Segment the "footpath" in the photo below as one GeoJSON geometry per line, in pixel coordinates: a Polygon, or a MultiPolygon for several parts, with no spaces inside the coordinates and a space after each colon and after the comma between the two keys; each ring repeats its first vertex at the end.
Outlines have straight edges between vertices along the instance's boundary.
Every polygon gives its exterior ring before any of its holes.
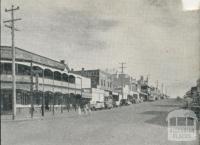
{"type": "Polygon", "coordinates": [[[63,112],[62,114],[60,110],[56,110],[54,113],[54,115],[52,111],[48,112],[45,112],[43,117],[41,113],[42,112],[36,112],[32,115],[34,116],[32,118],[30,113],[26,114],[17,114],[15,120],[12,119],[12,115],[1,115],[1,120],[2,122],[19,121],[24,121],[41,120],[45,120],[63,118],[69,118],[79,116],[81,115],[79,113],[77,109],[76,111],[73,109],[68,112],[67,110],[63,110],[63,112]]]}

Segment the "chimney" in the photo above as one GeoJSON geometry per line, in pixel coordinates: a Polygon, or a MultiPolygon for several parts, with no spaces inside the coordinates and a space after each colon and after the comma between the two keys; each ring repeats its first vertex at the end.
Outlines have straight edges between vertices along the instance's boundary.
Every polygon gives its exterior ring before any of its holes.
{"type": "Polygon", "coordinates": [[[82,68],[81,73],[82,77],[84,74],[84,70],[86,69],[82,68]]]}
{"type": "Polygon", "coordinates": [[[65,60],[61,60],[60,63],[65,64],[65,60]]]}

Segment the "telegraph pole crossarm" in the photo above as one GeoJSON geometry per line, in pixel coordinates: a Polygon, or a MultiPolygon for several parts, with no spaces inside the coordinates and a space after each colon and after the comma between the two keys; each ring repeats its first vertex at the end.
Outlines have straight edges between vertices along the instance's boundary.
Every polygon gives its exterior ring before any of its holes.
{"type": "Polygon", "coordinates": [[[127,64],[124,62],[119,63],[121,64],[121,68],[120,66],[121,70],[121,89],[122,97],[124,100],[124,90],[123,92],[124,84],[124,68],[127,68],[123,65],[127,64]]]}
{"type": "Polygon", "coordinates": [[[13,19],[4,21],[4,23],[12,22],[22,20],[21,18],[16,18],[18,19],[13,19]]]}
{"type": "Polygon", "coordinates": [[[18,5],[15,9],[13,4],[11,9],[7,9],[6,7],[5,12],[13,11],[18,10],[19,10],[19,6],[18,5]]]}
{"type": "MultiPolygon", "coordinates": [[[[12,29],[12,26],[6,25],[4,26],[11,29],[12,29]]],[[[15,31],[19,31],[19,29],[14,28],[15,31]]]]}

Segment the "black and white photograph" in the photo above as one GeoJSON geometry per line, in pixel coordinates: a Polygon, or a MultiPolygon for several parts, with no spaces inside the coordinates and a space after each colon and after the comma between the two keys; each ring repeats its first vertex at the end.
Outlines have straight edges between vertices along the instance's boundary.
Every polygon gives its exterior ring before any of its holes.
{"type": "Polygon", "coordinates": [[[1,145],[200,145],[200,0],[0,0],[0,82],[1,136],[0,141],[1,145]]]}

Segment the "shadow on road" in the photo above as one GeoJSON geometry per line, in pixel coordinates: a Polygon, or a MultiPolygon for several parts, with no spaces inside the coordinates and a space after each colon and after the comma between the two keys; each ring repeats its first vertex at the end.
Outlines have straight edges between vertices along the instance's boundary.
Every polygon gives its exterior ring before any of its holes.
{"type": "Polygon", "coordinates": [[[166,118],[169,112],[167,111],[145,111],[147,112],[143,112],[140,114],[149,115],[154,115],[156,116],[150,119],[145,121],[145,123],[147,123],[161,126],[166,127],[167,125],[166,118]]]}
{"type": "Polygon", "coordinates": [[[181,104],[175,104],[173,105],[154,105],[152,106],[161,107],[183,107],[183,105],[181,104]]]}

